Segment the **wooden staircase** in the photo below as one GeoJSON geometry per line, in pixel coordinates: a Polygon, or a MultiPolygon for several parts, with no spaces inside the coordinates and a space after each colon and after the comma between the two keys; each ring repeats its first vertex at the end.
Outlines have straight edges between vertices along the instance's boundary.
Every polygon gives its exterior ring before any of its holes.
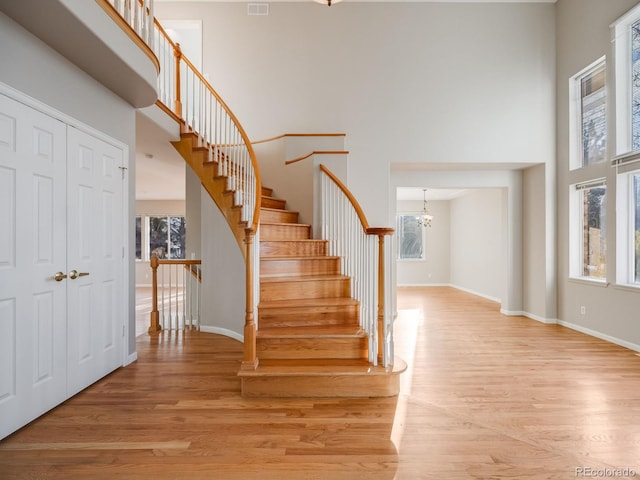
{"type": "Polygon", "coordinates": [[[351,297],[351,279],[341,274],[341,258],[327,255],[327,240],[312,240],[311,225],[298,223],[298,213],[286,209],[286,200],[275,198],[271,189],[263,188],[260,228],[260,298],[256,347],[259,364],[255,370],[241,370],[242,394],[249,397],[371,397],[396,395],[399,390],[399,373],[404,369],[404,365],[393,368],[374,367],[368,360],[368,338],[359,325],[359,303],[351,297]]]}

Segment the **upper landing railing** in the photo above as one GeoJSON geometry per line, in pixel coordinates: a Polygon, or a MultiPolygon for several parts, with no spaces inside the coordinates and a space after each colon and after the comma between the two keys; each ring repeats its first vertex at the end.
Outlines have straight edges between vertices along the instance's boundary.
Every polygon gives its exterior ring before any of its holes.
{"type": "MultiPolygon", "coordinates": [[[[103,2],[107,1],[127,22],[130,26],[152,49],[160,64],[160,72],[158,80],[158,105],[179,122],[183,133],[197,133],[199,147],[208,151],[208,161],[217,164],[217,175],[228,178],[227,189],[234,192],[234,205],[241,206],[241,221],[245,223],[244,239],[245,247],[246,308],[244,332],[244,351],[243,368],[251,369],[257,366],[255,313],[259,291],[259,224],[261,193],[260,175],[254,151],[248,136],[234,114],[205,78],[183,54],[179,45],[172,40],[162,26],[155,20],[153,12],[153,0],[95,0],[103,2]]],[[[236,224],[230,228],[239,228],[236,224]]]]}
{"type": "Polygon", "coordinates": [[[153,0],[99,0],[106,1],[119,13],[146,44],[152,48],[160,64],[160,74],[158,80],[158,98],[161,107],[183,125],[183,131],[196,133],[203,148],[208,150],[209,160],[218,163],[218,175],[228,177],[229,181],[228,189],[234,192],[236,205],[242,205],[242,220],[246,222],[249,230],[256,234],[259,221],[260,185],[259,173],[254,151],[250,141],[239,121],[215,90],[181,50],[179,44],[175,43],[155,18],[153,12],[153,0]]]}

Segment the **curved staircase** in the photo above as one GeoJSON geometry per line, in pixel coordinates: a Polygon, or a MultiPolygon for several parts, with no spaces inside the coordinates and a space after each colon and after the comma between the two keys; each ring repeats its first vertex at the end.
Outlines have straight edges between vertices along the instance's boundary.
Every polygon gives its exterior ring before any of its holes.
{"type": "Polygon", "coordinates": [[[399,373],[404,370],[404,364],[388,369],[372,366],[367,357],[368,338],[359,325],[359,302],[351,297],[351,279],[341,274],[341,258],[327,255],[327,240],[312,240],[311,225],[298,223],[298,213],[286,209],[286,200],[273,197],[272,190],[263,187],[260,228],[260,297],[256,346],[259,362],[256,370],[240,370],[243,396],[252,397],[371,397],[396,395],[399,390],[399,373]]]}

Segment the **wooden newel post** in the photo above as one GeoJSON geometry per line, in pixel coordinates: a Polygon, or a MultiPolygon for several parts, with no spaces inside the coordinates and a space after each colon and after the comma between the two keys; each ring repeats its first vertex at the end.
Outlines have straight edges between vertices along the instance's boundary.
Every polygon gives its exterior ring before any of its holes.
{"type": "Polygon", "coordinates": [[[175,96],[176,94],[174,109],[174,113],[179,117],[177,118],[182,118],[181,88],[181,84],[180,67],[182,55],[180,44],[176,44],[174,53],[176,66],[175,64],[175,96]]]}
{"type": "MultiPolygon", "coordinates": [[[[394,234],[394,229],[382,227],[371,227],[367,229],[367,234],[378,235],[378,277],[377,282],[378,286],[377,319],[377,339],[378,341],[377,350],[378,364],[383,363],[384,359],[385,327],[385,264],[385,236],[394,234]]],[[[389,364],[393,362],[391,358],[389,364]]]]}
{"type": "Polygon", "coordinates": [[[256,327],[254,315],[254,269],[252,252],[255,235],[254,229],[249,228],[245,230],[245,236],[246,254],[245,258],[246,270],[246,310],[244,332],[244,354],[241,368],[248,370],[256,370],[258,362],[256,347],[256,327]]]}
{"type": "Polygon", "coordinates": [[[150,260],[150,265],[152,269],[152,310],[150,314],[150,325],[148,331],[149,334],[153,334],[158,333],[161,329],[159,321],[159,316],[157,296],[158,285],[157,282],[157,271],[159,264],[157,256],[153,254],[150,260]]]}

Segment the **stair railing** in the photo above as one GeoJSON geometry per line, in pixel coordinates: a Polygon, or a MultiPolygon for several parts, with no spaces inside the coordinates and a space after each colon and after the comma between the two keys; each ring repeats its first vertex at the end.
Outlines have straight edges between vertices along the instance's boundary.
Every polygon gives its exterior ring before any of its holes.
{"type": "Polygon", "coordinates": [[[343,273],[351,277],[352,285],[352,294],[360,303],[360,327],[367,333],[369,340],[369,361],[375,365],[382,364],[385,368],[393,365],[393,331],[390,316],[386,314],[385,300],[387,292],[385,285],[385,236],[393,234],[393,228],[377,227],[370,227],[361,207],[347,187],[324,165],[320,165],[321,175],[321,219],[322,238],[329,240],[329,254],[341,257],[343,273]]]}
{"type": "Polygon", "coordinates": [[[120,15],[133,29],[147,45],[153,49],[154,25],[153,0],[107,0],[120,15]]]}
{"type": "MultiPolygon", "coordinates": [[[[246,272],[246,305],[244,335],[244,353],[243,368],[253,369],[257,366],[256,345],[256,309],[259,293],[259,223],[261,196],[261,181],[258,165],[252,145],[241,124],[223,100],[204,77],[182,52],[179,44],[173,42],[159,22],[155,20],[154,51],[160,63],[160,73],[158,81],[159,101],[162,108],[181,122],[183,131],[197,133],[201,147],[208,151],[208,161],[217,164],[217,175],[227,177],[227,190],[234,192],[234,204],[241,206],[241,221],[247,223],[244,233],[246,272]]],[[[229,226],[233,229],[238,228],[237,224],[229,226]]]]}
{"type": "Polygon", "coordinates": [[[201,279],[202,281],[201,260],[172,260],[160,259],[155,255],[151,255],[150,264],[152,271],[152,310],[150,316],[149,333],[156,333],[162,330],[183,330],[187,328],[200,329],[201,279]]]}

